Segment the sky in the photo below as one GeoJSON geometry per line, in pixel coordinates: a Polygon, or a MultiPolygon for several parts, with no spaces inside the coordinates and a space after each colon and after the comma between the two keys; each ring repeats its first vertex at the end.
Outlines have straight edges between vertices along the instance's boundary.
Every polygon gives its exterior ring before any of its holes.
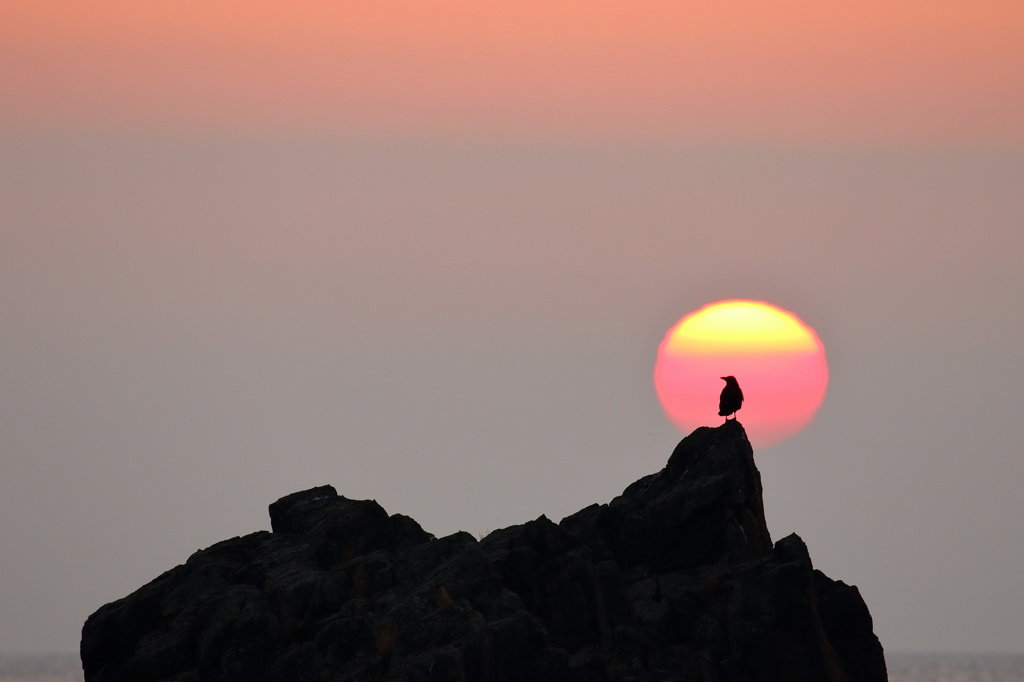
{"type": "Polygon", "coordinates": [[[991,1],[706,3],[471,2],[72,2],[7,0],[0,10],[0,654],[76,651],[84,618],[218,540],[269,528],[267,505],[287,493],[323,484],[413,517],[438,537],[462,529],[478,535],[544,514],[556,520],[592,503],[608,502],[634,480],[661,469],[681,435],[662,414],[651,379],[658,343],[681,316],[713,300],[764,299],[799,315],[825,343],[830,387],[816,420],[794,439],[756,452],[771,535],[801,534],[818,569],[861,590],[887,652],[1024,652],[1024,543],[1020,542],[1024,445],[1015,399],[1024,378],[1024,4],[991,1]]]}

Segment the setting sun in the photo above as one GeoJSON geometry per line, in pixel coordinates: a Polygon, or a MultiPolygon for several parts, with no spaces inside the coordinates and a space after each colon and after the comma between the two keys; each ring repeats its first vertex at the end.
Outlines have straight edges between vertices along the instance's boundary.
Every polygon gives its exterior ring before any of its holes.
{"type": "Polygon", "coordinates": [[[686,434],[698,426],[716,426],[722,419],[717,415],[718,395],[723,386],[722,377],[732,375],[736,377],[746,397],[738,416],[754,445],[762,447],[776,444],[799,432],[809,424],[823,401],[828,381],[828,372],[823,345],[815,332],[792,313],[762,301],[734,299],[709,304],[685,316],[668,331],[659,347],[654,372],[655,388],[660,402],[670,420],[686,434]]]}

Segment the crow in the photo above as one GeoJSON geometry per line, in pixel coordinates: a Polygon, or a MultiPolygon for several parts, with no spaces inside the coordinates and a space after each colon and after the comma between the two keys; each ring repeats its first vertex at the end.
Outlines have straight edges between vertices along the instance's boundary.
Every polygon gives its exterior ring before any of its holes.
{"type": "Polygon", "coordinates": [[[735,377],[731,376],[721,377],[727,384],[723,389],[720,396],[719,411],[719,416],[724,416],[728,422],[728,415],[733,415],[735,420],[735,414],[741,407],[743,400],[743,394],[739,386],[735,377]]]}

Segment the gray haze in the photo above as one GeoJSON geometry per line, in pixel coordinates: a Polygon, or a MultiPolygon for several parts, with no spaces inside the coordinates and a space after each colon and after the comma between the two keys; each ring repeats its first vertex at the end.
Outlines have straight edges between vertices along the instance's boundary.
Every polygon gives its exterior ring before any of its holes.
{"type": "Polygon", "coordinates": [[[1024,651],[1024,555],[1020,397],[1024,376],[1024,153],[811,150],[749,147],[390,142],[7,138],[0,147],[0,641],[0,653],[75,651],[83,619],[216,541],[269,527],[266,505],[287,493],[328,482],[348,497],[377,499],[388,511],[409,514],[438,536],[462,529],[476,534],[545,514],[556,520],[593,502],[607,502],[633,480],[661,468],[679,437],[662,415],[651,384],[654,353],[663,334],[684,312],[732,296],[767,300],[802,315],[826,343],[832,378],[826,402],[813,426],[789,442],[754,453],[763,476],[768,523],[775,539],[796,531],[807,541],[816,567],[861,589],[887,651],[1024,651]]]}

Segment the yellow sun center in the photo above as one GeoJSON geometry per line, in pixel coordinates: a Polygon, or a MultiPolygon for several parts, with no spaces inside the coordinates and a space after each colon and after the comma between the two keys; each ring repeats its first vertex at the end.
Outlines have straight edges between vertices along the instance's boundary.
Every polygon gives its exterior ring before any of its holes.
{"type": "Polygon", "coordinates": [[[760,301],[730,300],[708,306],[686,317],[669,332],[665,351],[672,355],[733,353],[750,351],[765,352],[816,352],[820,344],[803,324],[790,314],[774,306],[760,301]]]}

